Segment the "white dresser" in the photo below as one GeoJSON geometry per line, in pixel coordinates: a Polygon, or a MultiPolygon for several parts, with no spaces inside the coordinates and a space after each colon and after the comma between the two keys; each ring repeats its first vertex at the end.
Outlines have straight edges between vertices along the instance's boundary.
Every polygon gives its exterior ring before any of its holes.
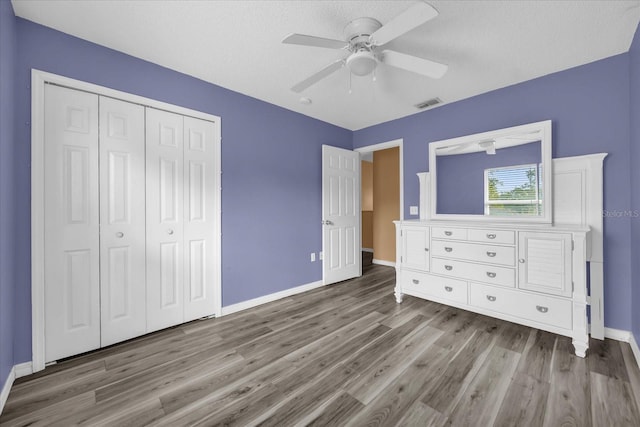
{"type": "Polygon", "coordinates": [[[572,337],[576,355],[584,357],[588,348],[587,289],[587,261],[590,255],[589,226],[555,226],[443,221],[396,221],[396,229],[398,261],[395,294],[398,304],[405,294],[426,299],[567,336],[572,337]]]}

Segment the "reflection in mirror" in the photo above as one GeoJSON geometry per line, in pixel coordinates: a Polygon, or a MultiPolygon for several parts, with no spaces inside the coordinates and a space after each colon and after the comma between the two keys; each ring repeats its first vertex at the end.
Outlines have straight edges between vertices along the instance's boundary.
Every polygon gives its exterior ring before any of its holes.
{"type": "MultiPolygon", "coordinates": [[[[493,171],[492,176],[491,181],[495,186],[495,190],[506,198],[512,181],[505,176],[507,168],[523,164],[539,164],[541,160],[540,142],[498,149],[493,156],[484,151],[452,155],[442,155],[437,152],[438,190],[437,214],[463,214],[480,215],[487,214],[487,184],[486,179],[487,171],[493,171]],[[502,174],[497,170],[503,170],[502,174]],[[496,178],[502,179],[496,182],[496,178]]],[[[499,198],[494,191],[489,193],[490,199],[499,198]]],[[[498,211],[494,210],[494,215],[498,211]]]]}
{"type": "Polygon", "coordinates": [[[431,195],[432,201],[431,211],[433,219],[453,219],[476,218],[502,220],[517,220],[550,222],[551,197],[546,197],[551,186],[550,173],[544,165],[551,162],[551,122],[548,121],[430,143],[430,168],[432,172],[431,195]]]}

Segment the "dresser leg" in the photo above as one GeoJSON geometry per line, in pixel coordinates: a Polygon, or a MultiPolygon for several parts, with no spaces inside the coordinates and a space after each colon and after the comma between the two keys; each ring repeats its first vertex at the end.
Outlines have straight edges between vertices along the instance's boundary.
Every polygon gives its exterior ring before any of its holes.
{"type": "Polygon", "coordinates": [[[397,303],[399,304],[402,303],[403,299],[403,294],[400,290],[400,289],[396,287],[394,291],[395,298],[397,303]]]}
{"type": "Polygon", "coordinates": [[[574,347],[576,356],[583,358],[586,357],[586,352],[588,348],[588,342],[584,342],[573,339],[572,343],[574,347]]]}

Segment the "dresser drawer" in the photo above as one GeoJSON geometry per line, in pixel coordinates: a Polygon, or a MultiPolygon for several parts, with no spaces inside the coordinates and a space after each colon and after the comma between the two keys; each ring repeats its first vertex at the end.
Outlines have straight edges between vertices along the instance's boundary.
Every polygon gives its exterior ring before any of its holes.
{"type": "Polygon", "coordinates": [[[467,282],[450,278],[435,276],[425,273],[416,272],[408,270],[401,270],[400,277],[401,289],[418,292],[426,295],[467,304],[467,291],[468,287],[467,282]]]}
{"type": "Polygon", "coordinates": [[[491,265],[476,264],[463,261],[433,257],[431,271],[436,274],[441,274],[458,278],[494,284],[502,286],[515,287],[515,269],[491,265]]]}
{"type": "Polygon", "coordinates": [[[507,230],[499,230],[477,229],[468,229],[468,240],[471,241],[487,243],[507,244],[514,245],[515,243],[515,232],[507,230]]]}
{"type": "Polygon", "coordinates": [[[526,293],[474,283],[470,283],[470,305],[545,324],[567,329],[572,329],[572,304],[570,300],[526,293]]]}
{"type": "Polygon", "coordinates": [[[488,245],[442,240],[433,240],[431,246],[432,256],[453,258],[508,266],[515,266],[515,247],[488,245]]]}
{"type": "Polygon", "coordinates": [[[432,227],[432,237],[435,238],[446,239],[467,240],[468,230],[464,228],[446,227],[432,227]]]}

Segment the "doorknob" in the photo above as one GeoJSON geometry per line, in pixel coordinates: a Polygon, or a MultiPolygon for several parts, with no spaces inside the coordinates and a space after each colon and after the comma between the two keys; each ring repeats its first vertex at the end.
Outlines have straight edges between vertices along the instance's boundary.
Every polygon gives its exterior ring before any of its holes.
{"type": "Polygon", "coordinates": [[[327,220],[323,221],[323,224],[326,225],[334,225],[334,223],[333,222],[329,220],[327,220]]]}

